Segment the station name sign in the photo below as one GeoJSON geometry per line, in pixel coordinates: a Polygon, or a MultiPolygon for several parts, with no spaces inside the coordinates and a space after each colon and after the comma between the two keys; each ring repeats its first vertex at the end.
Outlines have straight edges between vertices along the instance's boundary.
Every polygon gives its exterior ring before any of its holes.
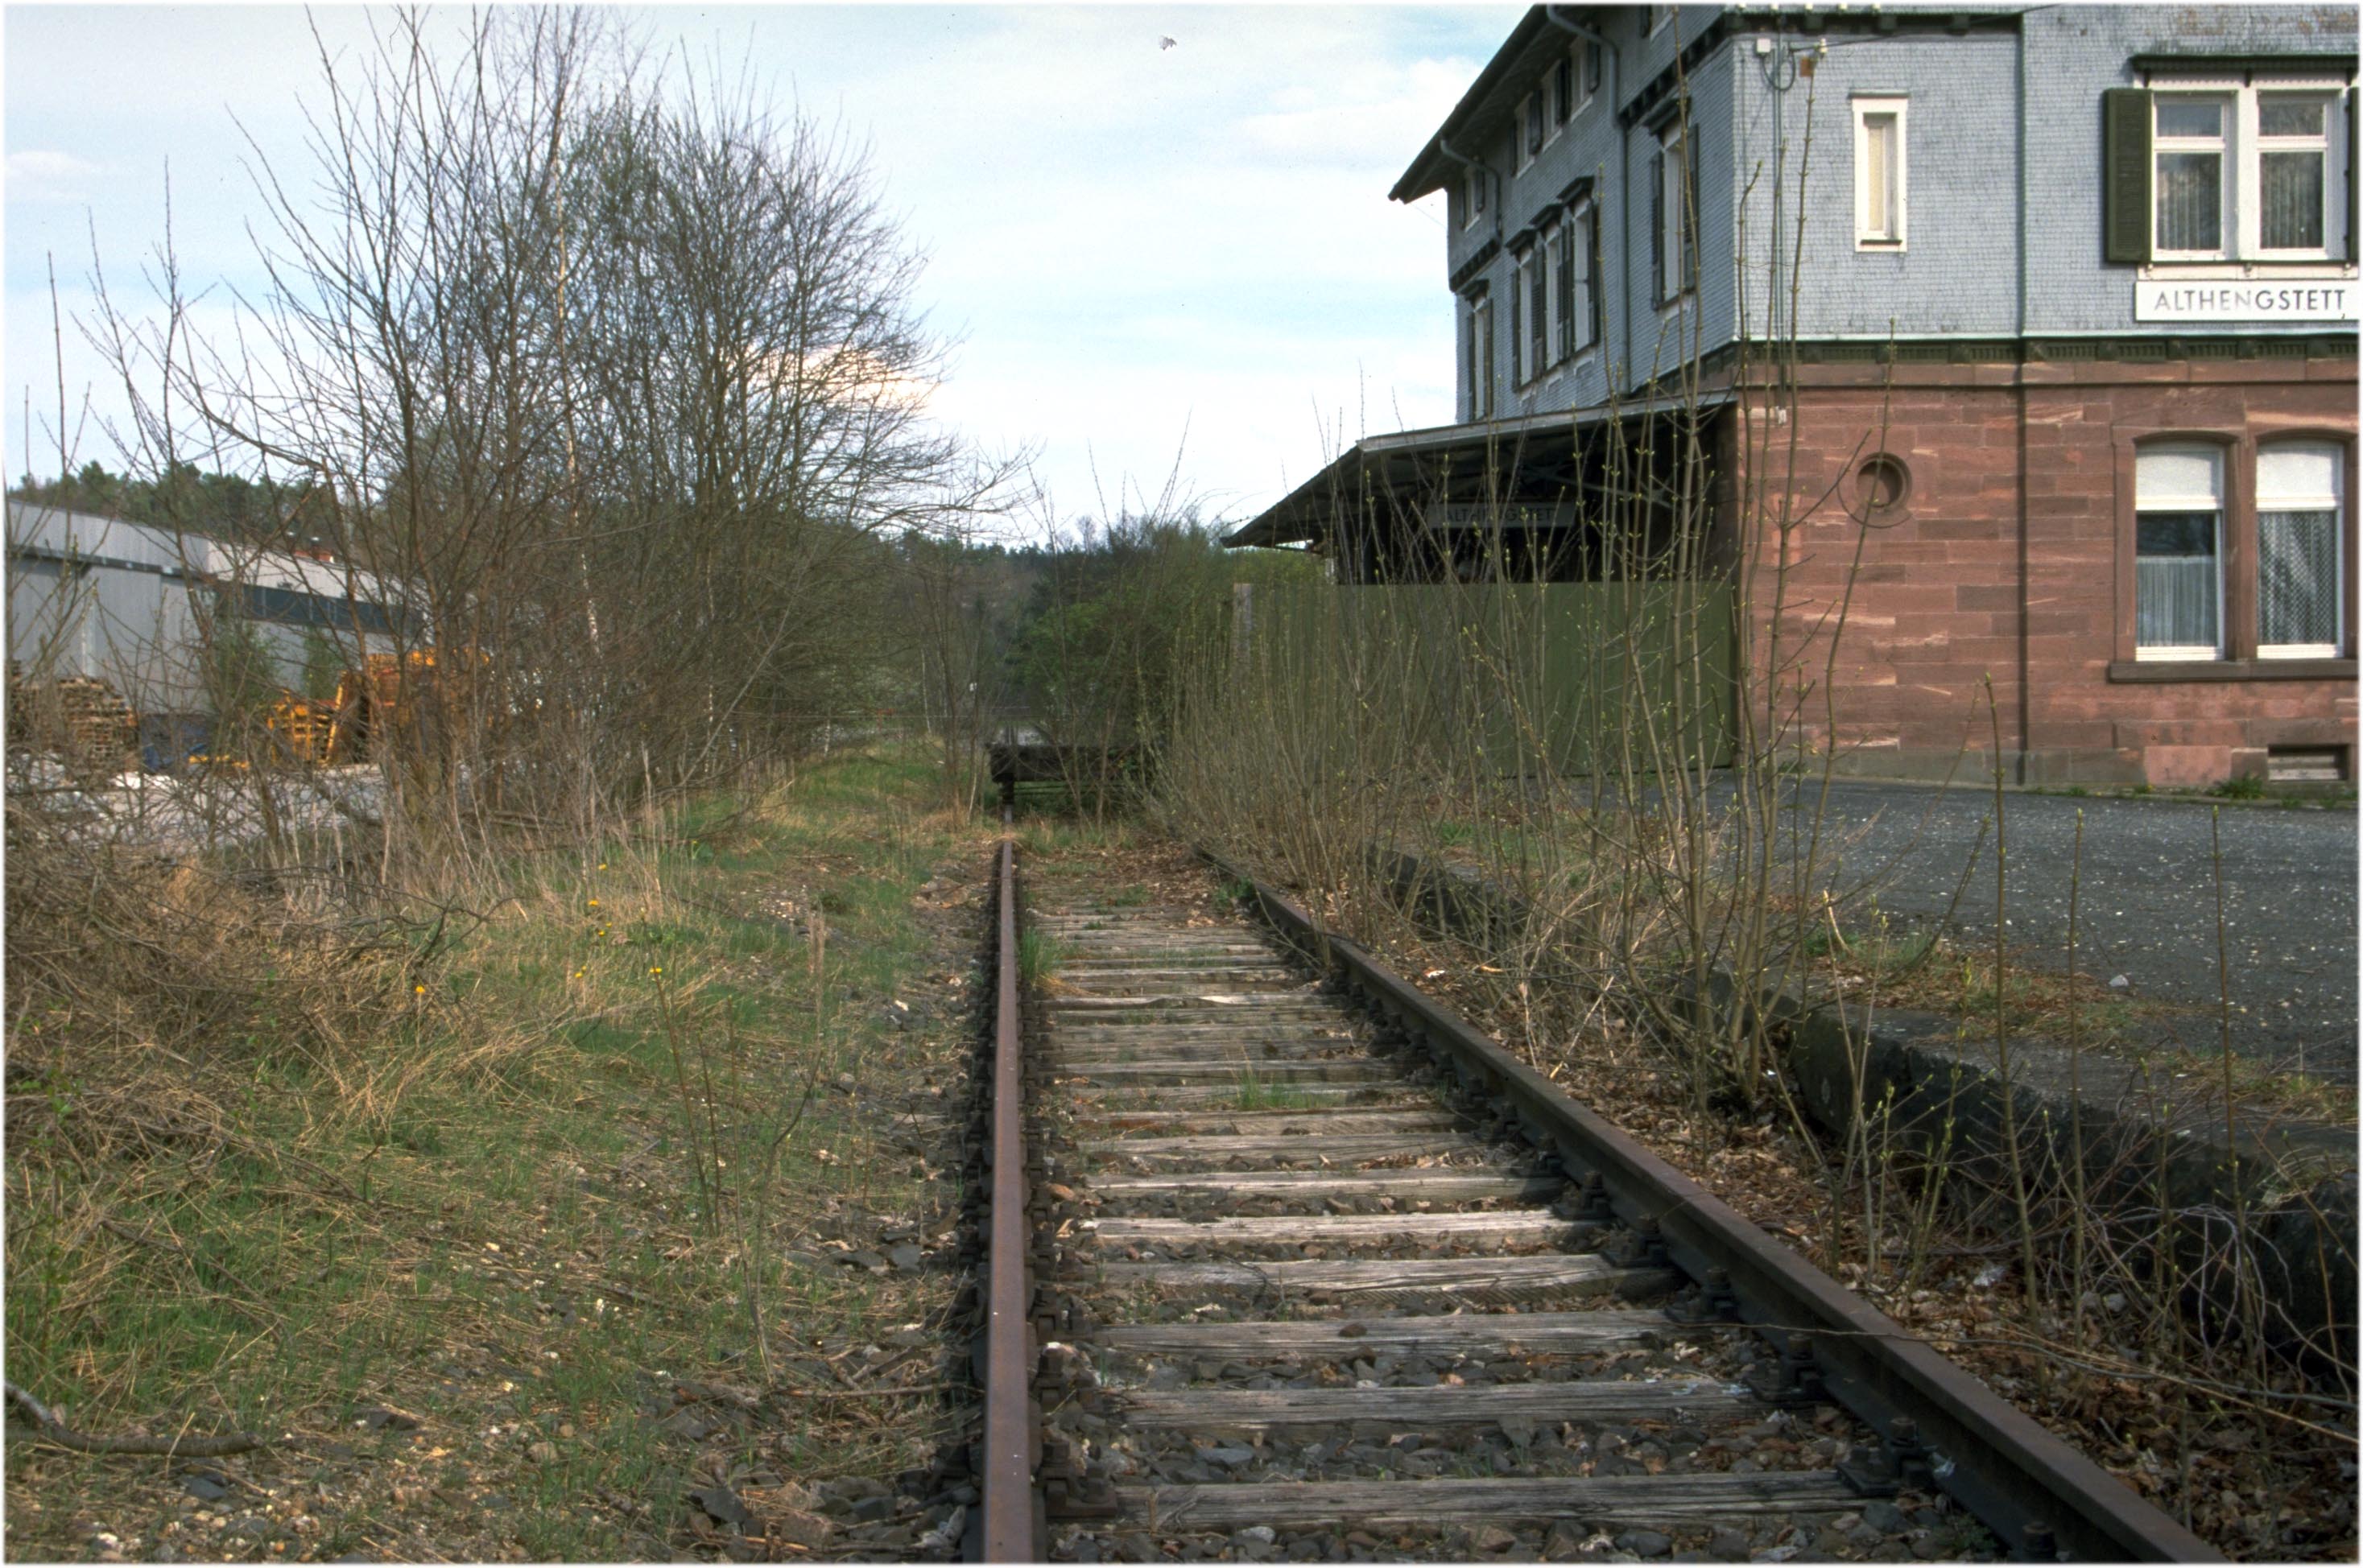
{"type": "Polygon", "coordinates": [[[2135,320],[2144,322],[2202,322],[2224,324],[2291,321],[2346,321],[2355,319],[2363,293],[2354,281],[2330,280],[2262,282],[2244,280],[2173,281],[2142,281],[2136,283],[2135,320]]]}

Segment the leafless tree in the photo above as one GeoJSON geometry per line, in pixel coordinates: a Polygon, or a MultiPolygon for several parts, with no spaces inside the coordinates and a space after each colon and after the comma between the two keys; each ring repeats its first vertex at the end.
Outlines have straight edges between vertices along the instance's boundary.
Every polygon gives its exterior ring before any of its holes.
{"type": "Polygon", "coordinates": [[[137,412],[121,441],[139,469],[165,472],[194,457],[276,479],[307,497],[300,526],[343,566],[355,607],[338,652],[388,696],[370,740],[384,778],[385,860],[470,851],[505,822],[595,823],[619,801],[782,756],[848,712],[879,706],[893,673],[891,619],[899,541],[991,510],[1009,473],[929,416],[949,347],[915,302],[922,262],[885,210],[863,155],[842,132],[773,108],[751,83],[649,66],[614,18],[593,10],[480,12],[451,39],[427,12],[396,14],[355,62],[321,49],[307,169],[281,170],[254,149],[266,289],[237,303],[234,329],[205,336],[168,239],[151,273],[159,307],[139,315],[106,293],[91,334],[124,377],[137,412]],[[395,601],[390,624],[365,631],[363,573],[395,601]]]}

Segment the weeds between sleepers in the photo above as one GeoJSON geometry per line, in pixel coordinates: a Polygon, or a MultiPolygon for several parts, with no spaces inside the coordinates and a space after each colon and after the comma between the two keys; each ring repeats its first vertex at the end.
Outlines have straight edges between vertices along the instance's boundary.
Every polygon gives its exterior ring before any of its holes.
{"type": "MultiPolygon", "coordinates": [[[[2180,1273],[2152,1276],[2121,1243],[2096,1264],[2091,1301],[2080,1307],[2022,1294],[2014,1270],[1996,1267],[2021,1255],[2011,1229],[1964,1225],[1960,1209],[1936,1201],[1951,1166],[1967,1169],[1958,1150],[1929,1159],[1876,1148],[1868,1179],[1890,1184],[1887,1203],[1832,1202],[1836,1154],[1775,1118],[1737,1118],[1698,1104],[1662,1046],[1614,1016],[1563,994],[1516,994],[1486,951],[1395,923],[1372,946],[1587,1103],[1616,1107],[1621,1125],[1932,1342],[2234,1555],[2339,1555],[2352,1529],[2354,1488],[2338,1466],[2352,1456],[2351,1395],[2314,1385],[2293,1364],[2259,1369],[2237,1342],[2194,1341],[2180,1310],[2180,1273]],[[1866,1226],[1870,1214],[1892,1217],[1875,1236],[1866,1226]]],[[[2065,1258],[2066,1230],[2042,1237],[2046,1256],[2065,1258]]]]}

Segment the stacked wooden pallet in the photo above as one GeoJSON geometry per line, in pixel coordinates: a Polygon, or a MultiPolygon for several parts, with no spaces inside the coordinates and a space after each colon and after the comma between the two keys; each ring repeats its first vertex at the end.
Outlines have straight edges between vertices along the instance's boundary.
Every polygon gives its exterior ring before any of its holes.
{"type": "Polygon", "coordinates": [[[83,769],[115,772],[136,765],[138,727],[135,712],[126,699],[103,679],[83,676],[46,679],[24,676],[13,662],[9,670],[8,737],[11,743],[60,753],[69,762],[83,769]]]}

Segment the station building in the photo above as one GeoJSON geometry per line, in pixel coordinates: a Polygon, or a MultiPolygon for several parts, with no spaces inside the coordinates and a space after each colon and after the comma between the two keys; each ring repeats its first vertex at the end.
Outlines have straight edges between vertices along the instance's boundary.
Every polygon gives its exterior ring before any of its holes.
{"type": "Polygon", "coordinates": [[[1594,547],[1600,496],[1677,471],[1697,452],[1716,559],[1781,585],[1747,595],[1733,634],[1769,669],[1776,637],[1828,691],[1801,711],[1806,739],[1854,775],[1945,777],[2000,725],[2003,767],[2017,782],[2207,786],[2235,778],[2355,778],[2357,711],[2357,13],[2347,6],[1788,7],[1587,6],[1530,9],[1389,193],[1399,202],[1447,195],[1446,274],[1458,318],[1458,422],[1366,439],[1228,538],[1233,545],[1304,545],[1329,554],[1340,582],[1414,582],[1494,570],[1562,580],[1614,569],[1594,547]]]}

